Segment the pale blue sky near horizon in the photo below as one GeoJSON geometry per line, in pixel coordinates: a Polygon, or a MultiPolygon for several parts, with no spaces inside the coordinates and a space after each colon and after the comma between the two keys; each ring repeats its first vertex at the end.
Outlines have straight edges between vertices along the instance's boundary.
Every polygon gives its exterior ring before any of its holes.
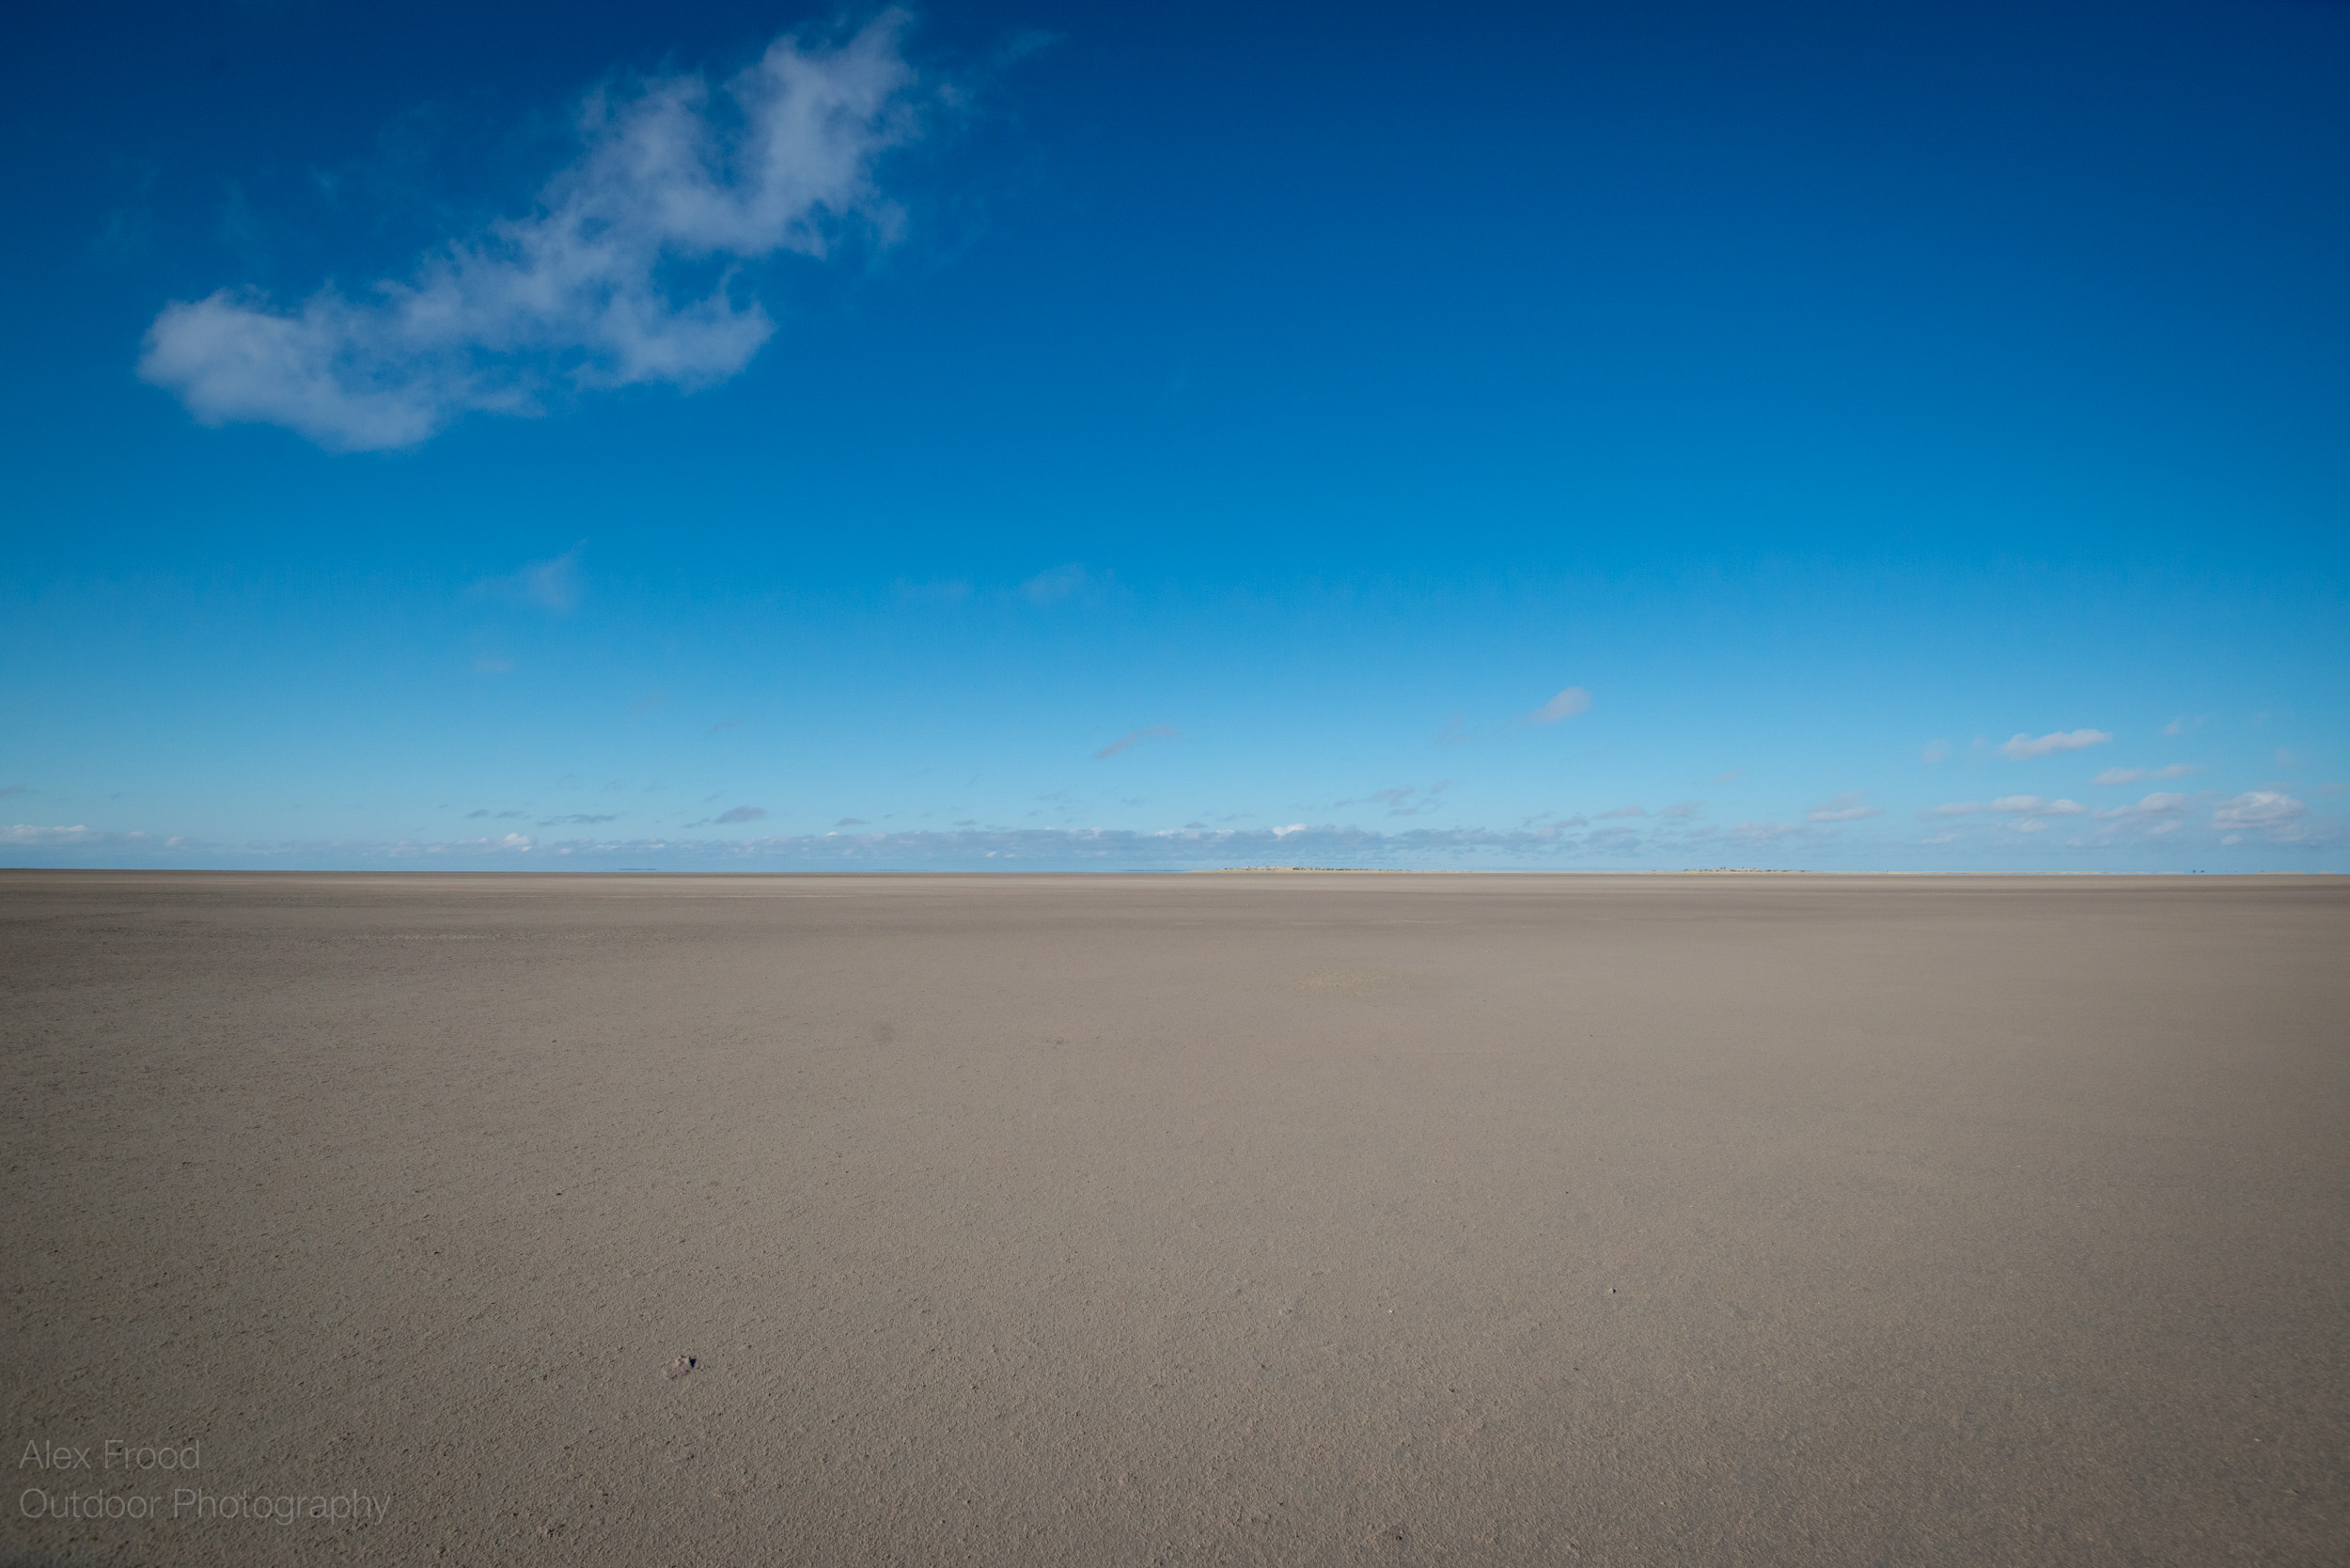
{"type": "Polygon", "coordinates": [[[39,18],[6,71],[9,193],[32,243],[0,259],[14,301],[0,612],[0,865],[515,869],[1115,869],[1270,863],[1489,868],[2127,871],[2350,870],[2350,7],[2302,0],[2232,5],[1486,7],[1438,22],[1399,8],[1105,8],[1002,1],[828,17],[724,4],[679,20],[623,8],[343,8],[269,2],[96,8],[39,18]]]}

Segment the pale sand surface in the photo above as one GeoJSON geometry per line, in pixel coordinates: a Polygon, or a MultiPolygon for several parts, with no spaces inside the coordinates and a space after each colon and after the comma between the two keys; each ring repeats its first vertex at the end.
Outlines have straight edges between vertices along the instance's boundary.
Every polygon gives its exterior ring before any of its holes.
{"type": "MultiPolygon", "coordinates": [[[[382,1522],[33,1522],[7,1508],[8,1561],[514,1563],[2326,1563],[2350,1554],[2350,882],[1625,877],[535,878],[0,873],[0,1041],[6,1047],[6,1379],[12,1444],[195,1443],[209,1493],[387,1497],[382,1522]]],[[[19,1464],[18,1485],[172,1497],[171,1477],[48,1476],[19,1464]]]]}

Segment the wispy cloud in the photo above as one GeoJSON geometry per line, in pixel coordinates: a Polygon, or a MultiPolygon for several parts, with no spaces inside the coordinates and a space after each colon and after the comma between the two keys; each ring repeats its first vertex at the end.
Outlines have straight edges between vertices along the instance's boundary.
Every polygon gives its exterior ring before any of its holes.
{"type": "Polygon", "coordinates": [[[185,836],[164,837],[140,830],[118,831],[94,829],[86,824],[55,825],[19,823],[0,826],[0,846],[27,850],[70,850],[138,856],[161,855],[175,863],[184,863],[184,853],[195,847],[185,836]]]}
{"type": "Polygon", "coordinates": [[[2174,763],[2153,769],[2111,768],[2104,771],[2091,780],[2092,785],[2107,786],[2127,785],[2144,781],[2164,780],[2186,776],[2202,770],[2198,764],[2174,763]]]}
{"type": "Polygon", "coordinates": [[[2177,737],[2201,726],[2209,715],[2191,716],[2181,714],[2162,727],[2159,732],[2166,737],[2177,737]]]}
{"type": "Polygon", "coordinates": [[[528,563],[511,574],[482,578],[472,586],[473,595],[525,604],[557,614],[567,614],[577,607],[585,589],[585,575],[580,562],[584,545],[576,545],[557,556],[528,563]]]}
{"type": "Polygon", "coordinates": [[[1707,835],[1741,844],[1758,844],[1808,836],[1809,830],[1804,824],[1741,821],[1721,829],[1718,835],[1707,835]]]}
{"type": "Polygon", "coordinates": [[[0,799],[32,792],[30,787],[20,783],[0,787],[0,799]]]}
{"type": "Polygon", "coordinates": [[[85,824],[49,825],[19,823],[0,827],[0,841],[10,845],[47,846],[83,844],[99,839],[102,836],[85,824]]]}
{"type": "Polygon", "coordinates": [[[1832,823],[1856,821],[1883,815],[1882,808],[1865,804],[1865,792],[1848,792],[1810,809],[1806,815],[1806,822],[1812,823],[1832,823]]]}
{"type": "Polygon", "coordinates": [[[903,220],[875,183],[876,160],[918,133],[915,72],[900,50],[906,14],[890,10],[836,48],[781,37],[756,64],[716,88],[698,72],[588,95],[579,117],[582,150],[524,213],[436,247],[403,278],[380,280],[354,301],[329,285],[292,309],[254,291],[227,290],[165,307],[148,332],[139,374],[176,393],[204,424],[253,421],[284,425],[330,448],[380,450],[421,443],[464,412],[537,413],[550,389],[712,384],[740,371],[776,329],[740,268],[783,253],[822,258],[852,229],[892,239],[903,220]]]}
{"type": "Polygon", "coordinates": [[[1527,716],[1528,722],[1538,725],[1554,724],[1588,712],[1592,703],[1591,693],[1578,686],[1571,686],[1560,691],[1527,716]]]}
{"type": "Polygon", "coordinates": [[[1593,820],[1602,821],[1644,817],[1648,814],[1644,808],[1636,805],[1628,805],[1597,813],[1593,820]]]}
{"type": "Polygon", "coordinates": [[[1925,808],[1919,812],[1920,817],[1933,818],[1959,817],[1985,813],[2008,814],[2032,818],[2078,815],[2086,812],[2087,808],[2070,799],[2043,797],[2035,795],[2010,795],[1988,802],[1978,801],[1948,803],[1925,808]]]}
{"type": "Polygon", "coordinates": [[[1935,740],[1921,746],[1919,754],[1922,760],[1929,764],[1937,764],[1945,760],[1950,753],[1950,743],[1946,740],[1935,740]]]}
{"type": "Polygon", "coordinates": [[[2080,815],[2088,809],[2082,805],[2067,798],[2051,798],[2033,795],[2010,795],[1996,799],[1989,804],[1989,809],[1996,812],[2039,817],[2080,815]]]}
{"type": "MultiPolygon", "coordinates": [[[[1440,781],[1422,790],[1418,787],[1398,787],[1375,792],[1366,798],[1370,802],[1386,806],[1389,817],[1406,817],[1429,812],[1438,808],[1450,785],[1449,779],[1440,781]]],[[[1355,804],[1343,801],[1340,805],[1355,804]]]]}
{"type": "Polygon", "coordinates": [[[1699,814],[1703,803],[1697,801],[1685,801],[1667,805],[1656,813],[1660,821],[1691,821],[1699,814]]]}
{"type": "Polygon", "coordinates": [[[744,805],[736,807],[719,814],[714,820],[720,824],[733,824],[744,823],[763,820],[768,814],[764,808],[744,805]]]}
{"type": "Polygon", "coordinates": [[[1093,576],[1083,564],[1070,563],[1049,569],[1028,579],[1020,586],[1019,593],[1033,605],[1043,608],[1082,595],[1093,584],[1093,576]]]}
{"type": "Polygon", "coordinates": [[[2110,742],[2113,737],[2109,732],[2084,728],[2069,731],[2049,733],[2035,738],[2020,732],[1998,747],[2001,754],[2013,760],[2029,760],[2050,754],[2076,750],[2110,742]]]}
{"type": "Polygon", "coordinates": [[[1129,731],[1103,747],[1092,755],[1095,760],[1104,760],[1121,755],[1142,742],[1153,739],[1179,739],[1179,731],[1171,726],[1158,724],[1129,731]]]}
{"type": "Polygon", "coordinates": [[[575,813],[542,820],[538,825],[542,827],[561,825],[596,825],[619,820],[618,814],[594,814],[575,813]]]}
{"type": "Polygon", "coordinates": [[[2112,820],[2176,813],[2184,809],[2188,803],[2189,796],[2176,792],[2154,792],[2144,796],[2137,804],[2095,810],[2091,815],[2099,820],[2112,820]]]}

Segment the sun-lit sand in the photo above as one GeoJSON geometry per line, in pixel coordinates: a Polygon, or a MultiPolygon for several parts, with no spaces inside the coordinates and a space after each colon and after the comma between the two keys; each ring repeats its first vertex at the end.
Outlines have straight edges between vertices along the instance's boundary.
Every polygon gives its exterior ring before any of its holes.
{"type": "Polygon", "coordinates": [[[23,1563],[2341,1563],[2350,1513],[2350,880],[1471,876],[543,878],[0,872],[0,1035],[7,1048],[7,1391],[20,1468],[0,1554],[23,1563]]]}

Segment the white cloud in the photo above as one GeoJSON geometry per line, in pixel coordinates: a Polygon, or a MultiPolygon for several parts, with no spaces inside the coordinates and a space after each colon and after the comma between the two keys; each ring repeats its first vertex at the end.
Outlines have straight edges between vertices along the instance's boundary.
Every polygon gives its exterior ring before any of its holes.
{"type": "Polygon", "coordinates": [[[2110,820],[2139,816],[2172,814],[2183,810],[2188,803],[2188,795],[2175,792],[2154,792],[2147,795],[2135,805],[2102,809],[2092,812],[2092,816],[2100,820],[2110,820]]]}
{"type": "Polygon", "coordinates": [[[586,587],[580,560],[584,545],[576,545],[556,557],[531,562],[510,575],[485,578],[475,584],[472,591],[478,595],[509,600],[563,615],[576,608],[586,587]]]}
{"type": "Polygon", "coordinates": [[[890,10],[837,48],[778,39],[759,61],[716,90],[698,73],[650,81],[632,95],[593,92],[581,111],[582,155],[543,188],[530,212],[431,251],[404,279],[382,279],[353,301],[330,285],[289,310],[248,290],[166,306],[149,329],[138,373],[179,395],[199,422],[282,424],[330,448],[380,450],[421,443],[465,411],[533,414],[549,388],[711,384],[739,372],[774,332],[774,321],[739,275],[740,265],[786,253],[822,258],[852,228],[891,238],[902,220],[873,180],[876,159],[916,135],[915,73],[899,49],[906,15],[890,10]]]}
{"type": "Polygon", "coordinates": [[[2109,742],[2114,738],[2109,732],[2085,728],[2067,732],[2054,732],[2035,738],[2019,732],[1998,747],[2001,754],[2013,760],[2027,760],[2053,753],[2076,750],[2109,742]]]}
{"type": "Polygon", "coordinates": [[[44,826],[36,824],[18,823],[0,828],[0,841],[10,844],[49,846],[85,843],[102,836],[84,824],[44,826]]]}
{"type": "Polygon", "coordinates": [[[1571,686],[1560,691],[1528,716],[1529,722],[1539,725],[1547,725],[1578,715],[1591,708],[1592,698],[1590,692],[1578,686],[1571,686]]]}
{"type": "Polygon", "coordinates": [[[1991,801],[1987,808],[1992,811],[2038,817],[2078,815],[2088,809],[2079,803],[2064,798],[2052,799],[2034,795],[2011,795],[1991,801]]]}
{"type": "Polygon", "coordinates": [[[1849,792],[1808,811],[1805,821],[1814,823],[1827,823],[1850,822],[1883,815],[1881,808],[1865,805],[1865,792],[1849,792]]]}
{"type": "Polygon", "coordinates": [[[2242,793],[2216,808],[2210,823],[2216,829],[2254,830],[2273,831],[2282,829],[2305,813],[2303,802],[2275,791],[2253,791],[2242,793]]]}
{"type": "Polygon", "coordinates": [[[1106,760],[1120,755],[1143,741],[1157,738],[1179,738],[1179,730],[1163,723],[1129,731],[1092,754],[1095,760],[1106,760]]]}
{"type": "Polygon", "coordinates": [[[2200,764],[2172,763],[2154,769],[2110,768],[2102,772],[2090,781],[2094,785],[2105,786],[2129,785],[2142,781],[2164,780],[2186,776],[2201,771],[2200,764]]]}
{"type": "Polygon", "coordinates": [[[2032,795],[2012,795],[1986,802],[1977,801],[1948,803],[1925,808],[1919,815],[1929,818],[1964,816],[1984,813],[2003,813],[2031,817],[2064,816],[2082,814],[2087,808],[2080,804],[2064,798],[2053,799],[2032,795]]]}
{"type": "Polygon", "coordinates": [[[1747,822],[1738,822],[1722,830],[1721,837],[1742,843],[1766,842],[1806,834],[1804,824],[1747,822]]]}
{"type": "Polygon", "coordinates": [[[1024,582],[1018,590],[1033,604],[1042,607],[1074,597],[1086,589],[1091,578],[1087,568],[1080,564],[1071,563],[1049,569],[1024,582]]]}

